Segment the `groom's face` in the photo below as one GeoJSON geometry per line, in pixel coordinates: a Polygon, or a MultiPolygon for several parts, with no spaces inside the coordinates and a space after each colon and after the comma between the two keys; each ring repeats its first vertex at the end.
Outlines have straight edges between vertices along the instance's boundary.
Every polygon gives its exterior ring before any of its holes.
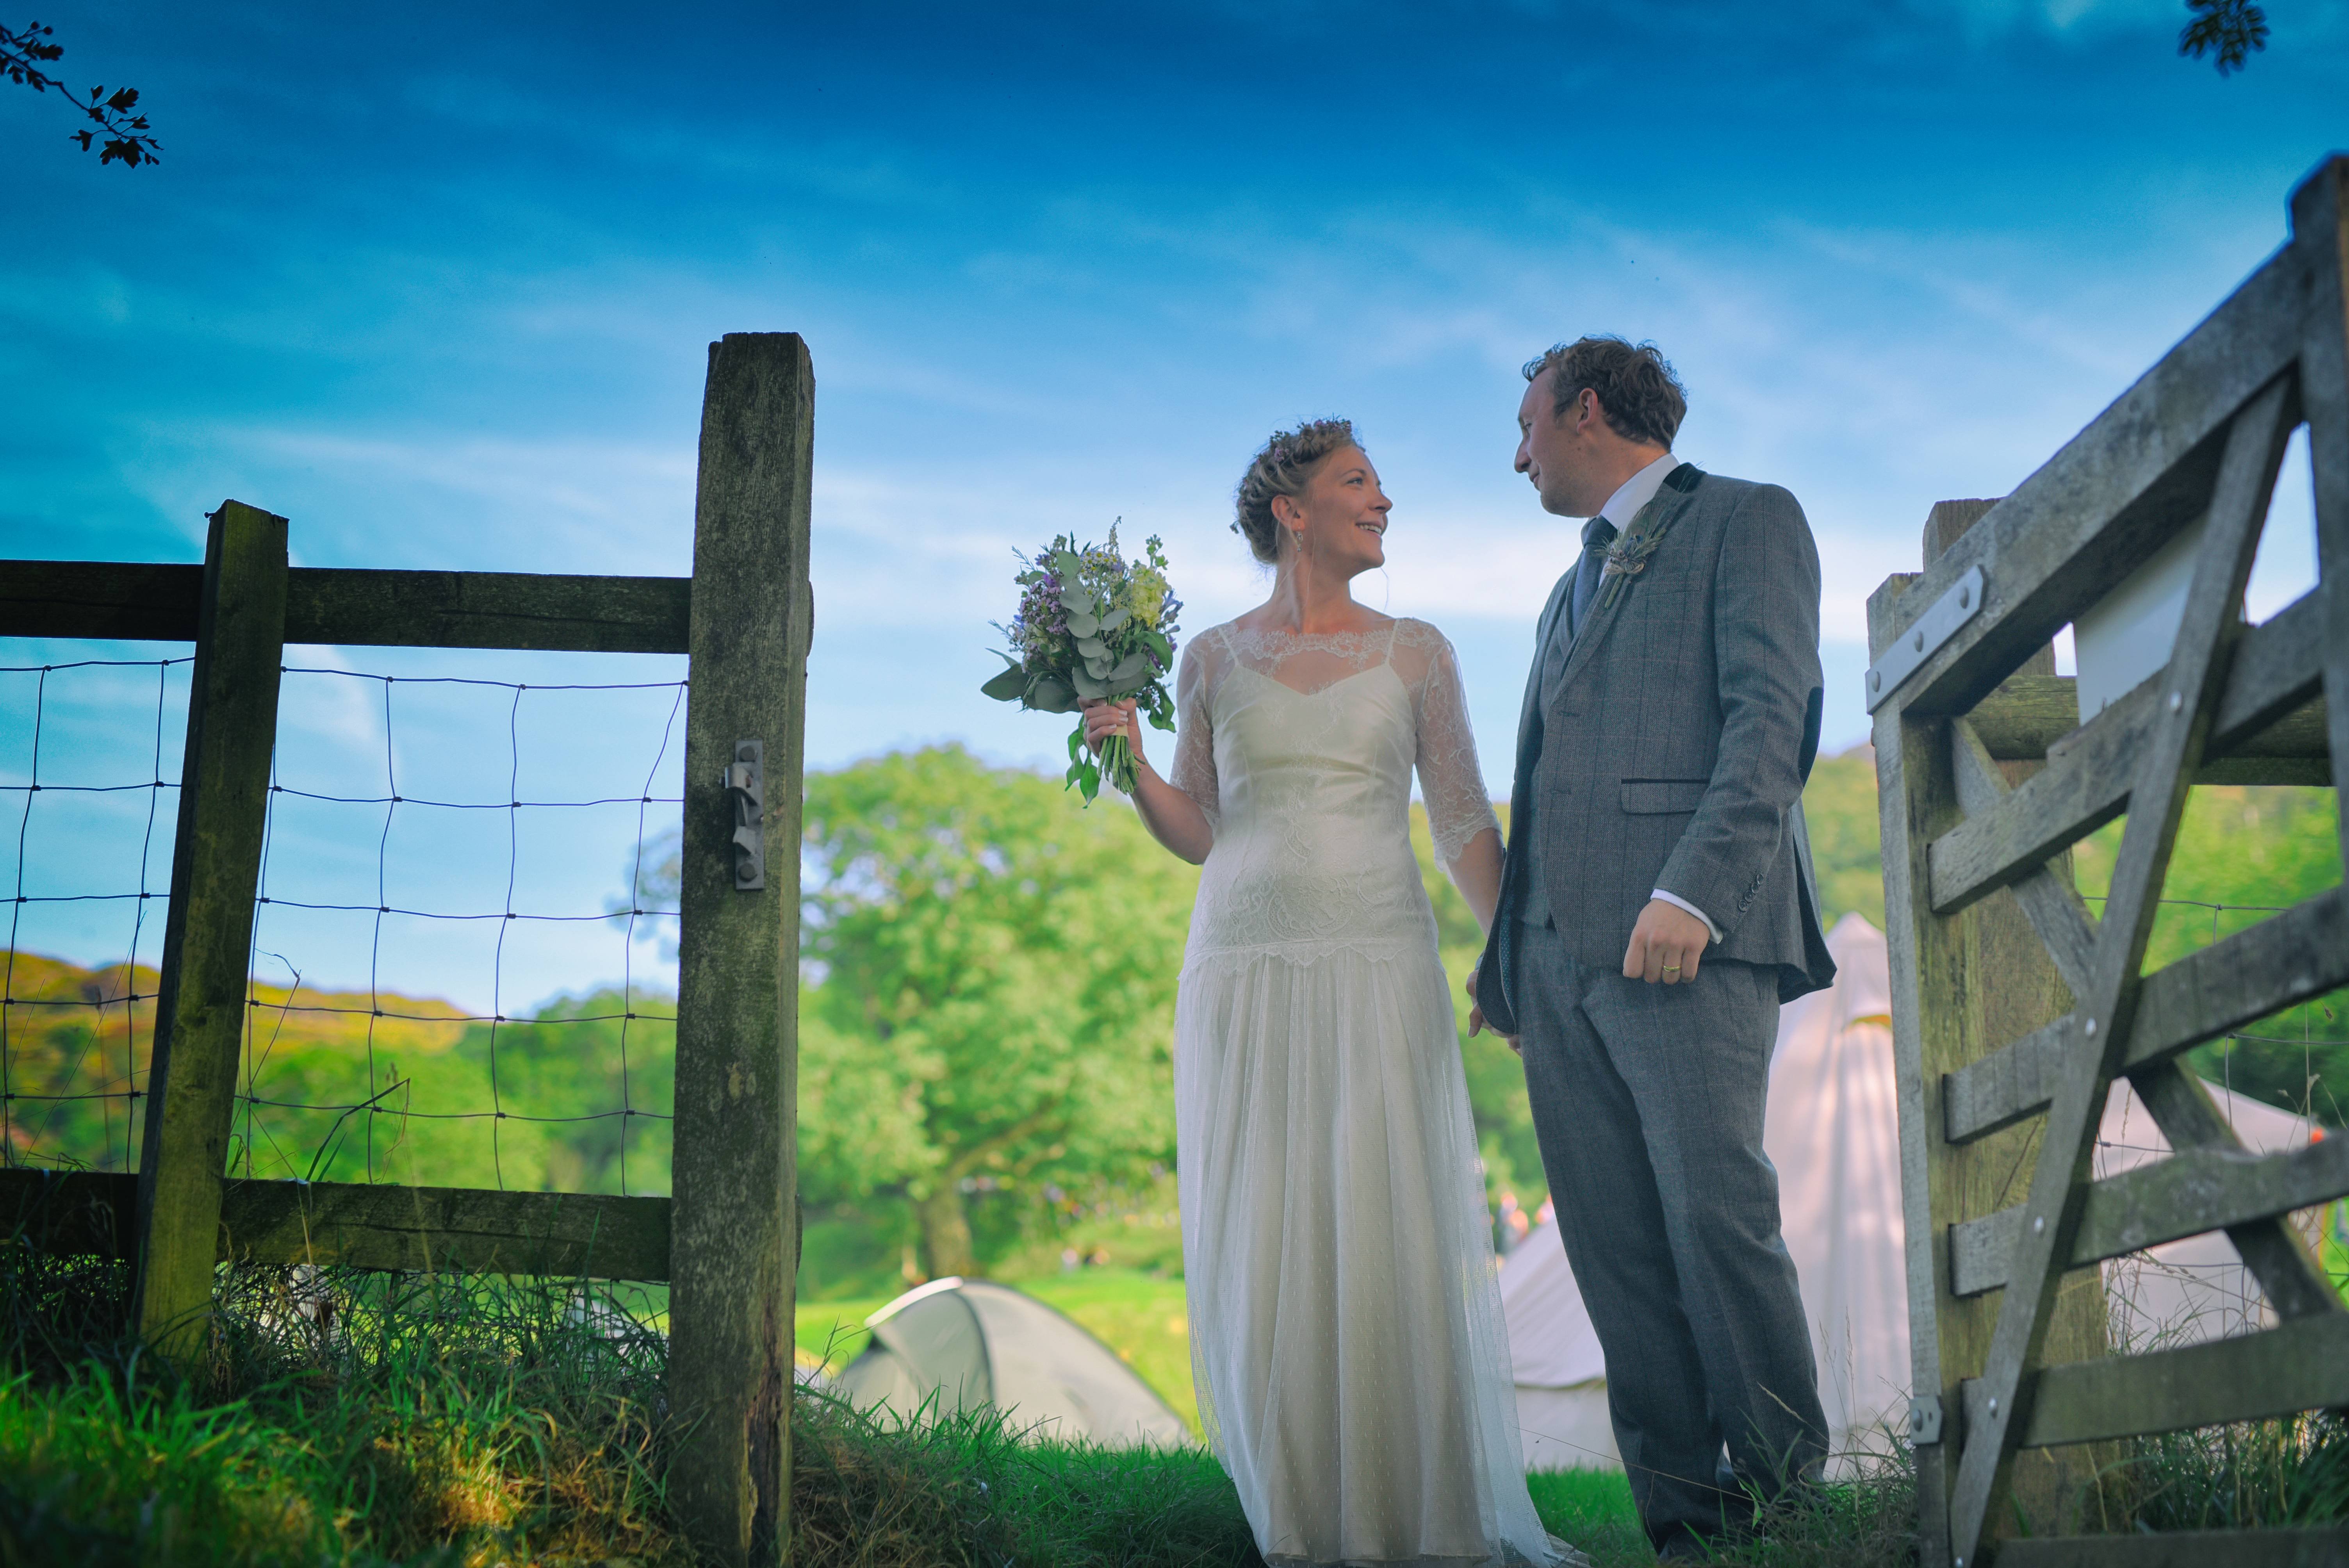
{"type": "Polygon", "coordinates": [[[1555,412],[1554,369],[1546,371],[1527,386],[1516,417],[1522,437],[1515,457],[1515,470],[1526,475],[1535,487],[1543,508],[1551,514],[1569,517],[1589,515],[1583,508],[1584,470],[1588,467],[1584,441],[1578,440],[1575,408],[1570,407],[1562,418],[1555,412]]]}

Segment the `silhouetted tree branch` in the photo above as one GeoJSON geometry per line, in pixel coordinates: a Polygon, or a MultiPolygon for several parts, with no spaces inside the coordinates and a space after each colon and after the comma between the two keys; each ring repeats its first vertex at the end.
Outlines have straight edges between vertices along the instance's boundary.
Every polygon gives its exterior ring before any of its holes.
{"type": "Polygon", "coordinates": [[[2216,53],[2216,68],[2222,77],[2243,67],[2250,53],[2264,50],[2270,30],[2262,9],[2254,0],[2186,0],[2194,18],[2180,31],[2178,54],[2199,59],[2209,53],[2216,53]]]}
{"type": "Polygon", "coordinates": [[[119,160],[128,168],[158,161],[160,144],[150,133],[149,119],[134,112],[140,98],[137,88],[118,88],[109,95],[103,87],[93,87],[85,101],[40,67],[62,57],[63,46],[49,41],[55,29],[35,20],[19,31],[0,24],[0,76],[44,93],[53,88],[98,129],[76,130],[71,136],[87,152],[98,142],[101,165],[119,160]]]}

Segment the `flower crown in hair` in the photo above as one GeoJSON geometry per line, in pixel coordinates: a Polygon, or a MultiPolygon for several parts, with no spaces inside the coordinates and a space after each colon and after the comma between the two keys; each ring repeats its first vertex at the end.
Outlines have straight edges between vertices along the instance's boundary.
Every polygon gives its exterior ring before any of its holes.
{"type": "Polygon", "coordinates": [[[1288,466],[1292,460],[1292,455],[1290,448],[1285,444],[1276,444],[1270,449],[1268,455],[1271,461],[1277,466],[1288,466]]]}

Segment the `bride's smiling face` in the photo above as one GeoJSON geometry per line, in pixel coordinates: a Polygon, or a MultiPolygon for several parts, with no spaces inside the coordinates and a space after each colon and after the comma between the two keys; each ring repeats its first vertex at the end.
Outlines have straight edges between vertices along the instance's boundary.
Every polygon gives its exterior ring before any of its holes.
{"type": "Polygon", "coordinates": [[[1272,504],[1276,521],[1290,535],[1283,554],[1300,553],[1310,559],[1317,571],[1335,570],[1349,577],[1384,565],[1382,540],[1392,505],[1368,457],[1357,448],[1346,447],[1330,454],[1313,473],[1301,497],[1277,497],[1272,504]]]}

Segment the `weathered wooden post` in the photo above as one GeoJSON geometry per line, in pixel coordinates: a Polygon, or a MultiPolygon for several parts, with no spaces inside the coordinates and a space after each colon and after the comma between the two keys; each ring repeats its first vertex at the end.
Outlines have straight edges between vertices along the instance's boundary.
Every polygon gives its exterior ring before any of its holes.
{"type": "Polygon", "coordinates": [[[671,1498],[695,1544],[712,1563],[780,1564],[789,1556],[790,1427],[797,1241],[795,1194],[796,1016],[804,680],[812,613],[808,565],[813,382],[808,349],[796,334],[730,334],[711,346],[699,449],[681,872],[681,931],[672,1211],[669,1386],[673,1408],[692,1425],[671,1470],[671,1498]]]}
{"type": "MultiPolygon", "coordinates": [[[[2033,1165],[2039,1128],[2021,1125],[1961,1146],[1949,1142],[1940,1100],[1945,1076],[2070,1014],[2074,995],[2012,889],[1946,917],[1932,910],[1924,867],[1911,862],[1908,836],[1920,825],[1954,823],[1962,814],[1955,748],[1972,742],[1952,721],[1902,715],[1876,734],[1881,773],[1905,789],[1908,829],[1895,830],[1899,803],[1884,799],[1888,922],[1902,923],[1908,941],[1890,944],[1896,961],[1917,968],[1914,992],[1896,984],[1895,997],[1918,996],[1915,1014],[1896,1019],[1896,1073],[1904,1079],[1902,1129],[1904,1209],[1910,1215],[1930,1212],[1930,1226],[1909,1223],[1906,1247],[1911,1304],[1931,1304],[1911,1313],[1913,1436],[1921,1467],[1952,1462],[1956,1445],[1941,1439],[1947,1402],[1963,1380],[1980,1376],[1997,1320],[1997,1293],[1959,1295],[1947,1263],[1950,1228],[2019,1202],[2033,1165]]],[[[2075,683],[2057,679],[2052,644],[2041,647],[1998,689],[2004,730],[1995,733],[1996,768],[2011,787],[2040,770],[2046,740],[2077,727],[2075,683]]],[[[2095,1475],[2094,1457],[2051,1449],[2030,1455],[2016,1477],[2016,1496],[2035,1532],[2055,1533],[2065,1505],[2095,1475]]],[[[2049,1361],[2085,1361],[2106,1349],[2106,1303],[2099,1274],[2085,1271],[2069,1277],[2049,1332],[2049,1361]]],[[[1924,528],[1924,564],[1929,568],[1992,508],[1994,500],[1939,501],[1924,528]]],[[[1889,639],[1883,613],[1916,578],[1904,573],[1887,580],[1870,602],[1872,654],[1889,639]]],[[[2075,900],[2068,850],[2050,859],[2048,880],[2027,896],[2075,900]]],[[[1945,1490],[1930,1484],[1920,1489],[1924,1507],[1939,1508],[1945,1490]]]]}
{"type": "Polygon", "coordinates": [[[141,1336],[184,1367],[200,1361],[208,1344],[223,1181],[246,1005],[254,905],[264,836],[287,601],[287,520],[229,500],[211,519],[202,585],[177,831],[138,1188],[138,1267],[133,1319],[141,1336]]]}
{"type": "Polygon", "coordinates": [[[1923,1568],[2055,1568],[2055,1564],[2349,1561],[2349,1532],[2302,1530],[2003,1538],[2031,1454],[2349,1405],[2349,1313],[2286,1217],[2349,1191],[2349,1153],[2327,1140],[2269,1156],[2245,1150],[2182,1056],[2195,1047],[2349,982],[2349,903],[2336,887],[2148,973],[2145,956],[2178,824],[2194,782],[2339,782],[2349,738],[2334,722],[2349,663],[2344,473],[2349,473],[2349,157],[2338,157],[2293,193],[2293,237],[2127,391],[1911,580],[1894,579],[1870,601],[1869,708],[1876,716],[1904,1161],[1923,1568]],[[2066,1359],[2066,1277],[2165,1242],[2222,1231],[2256,1280],[2276,1326],[2211,1340],[2066,1359]],[[2191,541],[2166,658],[2078,727],[2028,667],[2056,629],[2127,590],[2171,541],[2191,541]],[[2255,627],[2242,621],[2243,593],[2288,438],[2304,417],[2317,478],[2321,584],[2255,627]],[[1990,1016],[1984,934],[2002,903],[2023,916],[2070,998],[2068,1013],[2002,1045],[1990,1016]],[[2097,1181],[2095,1140],[2109,1085],[2125,1077],[2172,1150],[2166,1159],[2097,1181]],[[2093,919],[2068,883],[2064,851],[2125,812],[2109,894],[2093,919]]]}

